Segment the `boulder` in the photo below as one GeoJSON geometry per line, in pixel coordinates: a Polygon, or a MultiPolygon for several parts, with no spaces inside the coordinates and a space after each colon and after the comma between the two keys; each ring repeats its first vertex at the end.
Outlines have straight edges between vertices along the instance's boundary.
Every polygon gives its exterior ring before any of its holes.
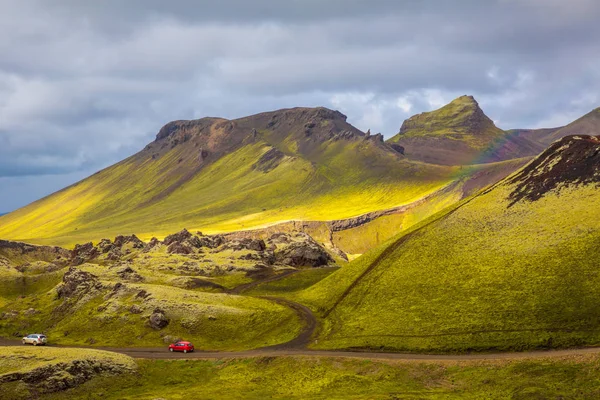
{"type": "Polygon", "coordinates": [[[151,328],[158,330],[162,329],[168,325],[170,321],[169,320],[165,315],[163,310],[162,310],[158,308],[154,310],[154,311],[150,316],[148,321],[151,328]]]}
{"type": "Polygon", "coordinates": [[[309,241],[295,242],[275,252],[275,259],[278,264],[286,265],[296,267],[318,267],[325,266],[334,261],[326,250],[315,242],[311,240],[309,241]]]}

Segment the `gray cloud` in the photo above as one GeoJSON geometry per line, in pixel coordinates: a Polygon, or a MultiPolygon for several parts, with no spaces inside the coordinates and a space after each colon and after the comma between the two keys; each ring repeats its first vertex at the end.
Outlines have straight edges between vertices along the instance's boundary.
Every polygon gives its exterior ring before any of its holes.
{"type": "Polygon", "coordinates": [[[0,211],[15,208],[83,176],[132,154],[150,141],[161,126],[170,120],[196,118],[208,115],[232,118],[281,107],[322,105],[342,110],[358,128],[393,135],[407,116],[438,107],[460,94],[474,94],[488,115],[504,128],[562,125],[600,105],[600,23],[600,4],[594,0],[544,0],[448,1],[342,0],[174,1],[148,0],[85,2],[75,0],[0,2],[0,158],[0,193],[11,191],[10,201],[0,195],[0,211]],[[42,186],[37,175],[47,175],[42,186]]]}

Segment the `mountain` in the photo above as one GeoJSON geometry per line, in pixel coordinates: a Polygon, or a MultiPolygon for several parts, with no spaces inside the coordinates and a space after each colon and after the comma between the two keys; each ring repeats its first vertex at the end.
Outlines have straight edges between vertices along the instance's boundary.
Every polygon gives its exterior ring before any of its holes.
{"type": "Polygon", "coordinates": [[[408,158],[434,164],[451,165],[472,164],[477,163],[483,152],[487,150],[490,144],[500,140],[504,137],[505,133],[494,125],[493,121],[486,116],[472,96],[461,96],[440,109],[416,115],[404,121],[398,134],[387,141],[404,147],[404,153],[408,158]]]}
{"type": "Polygon", "coordinates": [[[264,113],[233,120],[217,118],[170,122],[159,131],[155,140],[138,153],[69,187],[0,218],[0,238],[63,245],[133,233],[145,239],[178,231],[185,227],[191,230],[201,229],[209,233],[241,230],[291,220],[326,220],[341,219],[411,203],[445,187],[466,173],[455,167],[428,165],[411,161],[383,141],[382,136],[364,133],[347,123],[344,114],[324,108],[296,108],[264,113]]]}
{"type": "Polygon", "coordinates": [[[600,263],[600,209],[595,205],[600,204],[600,136],[566,136],[555,143],[522,169],[485,191],[425,220],[301,293],[299,299],[318,311],[324,319],[317,347],[346,348],[367,348],[424,351],[516,350],[600,344],[600,275],[597,268],[600,263]]]}
{"type": "Polygon", "coordinates": [[[599,131],[600,125],[600,108],[596,108],[596,109],[564,127],[557,129],[545,138],[544,143],[549,144],[566,136],[573,135],[594,135],[599,131]]]}
{"type": "Polygon", "coordinates": [[[461,96],[440,109],[415,115],[404,122],[398,134],[388,140],[389,144],[397,146],[408,159],[443,165],[465,165],[494,162],[535,156],[539,154],[553,142],[569,135],[592,135],[600,129],[600,108],[593,111],[564,127],[543,129],[514,129],[503,131],[495,126],[492,120],[487,117],[472,96],[461,96]]]}

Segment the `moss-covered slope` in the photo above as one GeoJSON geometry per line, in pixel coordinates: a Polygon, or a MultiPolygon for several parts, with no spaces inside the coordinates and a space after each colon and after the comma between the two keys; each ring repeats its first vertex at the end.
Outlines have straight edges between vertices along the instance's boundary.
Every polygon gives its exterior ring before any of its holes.
{"type": "Polygon", "coordinates": [[[422,351],[454,351],[594,345],[600,343],[600,276],[597,269],[600,264],[600,207],[600,139],[596,137],[567,137],[556,143],[521,171],[482,194],[466,201],[412,228],[382,247],[362,257],[302,293],[300,297],[320,312],[325,318],[317,347],[330,348],[364,347],[422,351]]]}
{"type": "Polygon", "coordinates": [[[385,143],[380,135],[368,135],[351,126],[341,113],[323,108],[298,108],[262,114],[230,121],[216,118],[171,122],[161,129],[155,141],[137,154],[78,183],[10,214],[0,217],[0,237],[13,240],[66,245],[115,236],[122,233],[135,233],[144,239],[177,231],[184,227],[211,232],[238,230],[293,219],[327,220],[344,218],[412,202],[444,186],[456,178],[459,169],[411,162],[385,143]]]}

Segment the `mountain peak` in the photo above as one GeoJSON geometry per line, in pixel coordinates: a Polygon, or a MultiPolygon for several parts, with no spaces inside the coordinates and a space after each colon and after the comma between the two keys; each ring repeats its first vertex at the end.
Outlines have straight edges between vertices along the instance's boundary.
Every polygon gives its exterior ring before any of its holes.
{"type": "Polygon", "coordinates": [[[459,104],[457,103],[464,104],[471,104],[477,107],[479,107],[478,103],[472,95],[462,95],[451,101],[449,104],[459,104]]]}
{"type": "Polygon", "coordinates": [[[404,153],[408,158],[434,164],[451,165],[460,165],[472,163],[499,137],[504,135],[503,131],[496,127],[491,119],[486,116],[473,96],[464,95],[455,99],[446,105],[436,110],[415,115],[404,121],[398,134],[388,140],[389,143],[396,143],[405,148],[404,153]]]}
{"type": "Polygon", "coordinates": [[[574,136],[567,136],[555,142],[551,146],[507,182],[511,184],[516,184],[515,188],[509,196],[512,205],[523,199],[533,201],[540,199],[546,193],[570,185],[583,185],[595,183],[600,186],[600,136],[576,135],[574,136]]]}
{"type": "Polygon", "coordinates": [[[491,120],[486,116],[473,96],[464,95],[457,98],[446,105],[436,110],[419,114],[407,119],[402,125],[400,131],[401,135],[417,136],[430,135],[480,134],[496,128],[491,120]]]}

